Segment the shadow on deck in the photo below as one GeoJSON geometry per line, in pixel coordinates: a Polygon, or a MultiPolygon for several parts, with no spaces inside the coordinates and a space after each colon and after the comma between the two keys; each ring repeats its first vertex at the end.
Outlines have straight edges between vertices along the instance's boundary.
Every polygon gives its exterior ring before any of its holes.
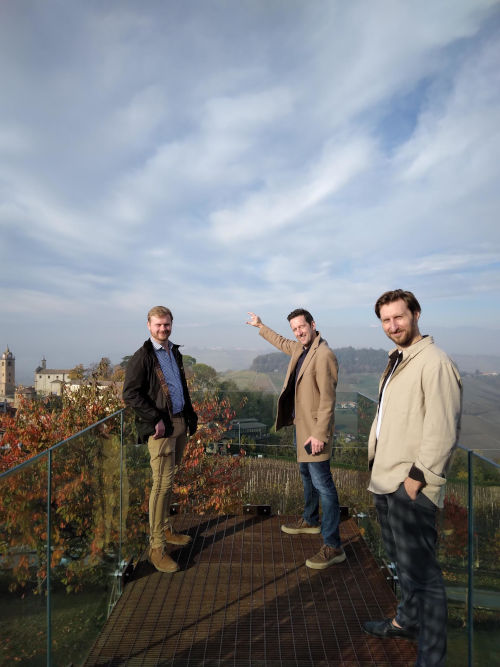
{"type": "Polygon", "coordinates": [[[354,520],[350,519],[341,524],[341,533],[347,556],[346,561],[323,571],[311,570],[304,565],[305,559],[318,551],[322,543],[320,535],[287,535],[279,530],[286,516],[226,516],[203,518],[183,515],[176,519],[176,530],[190,533],[194,542],[181,550],[171,549],[171,553],[181,566],[181,571],[173,575],[158,573],[147,561],[141,560],[88,657],[85,665],[158,665],[174,667],[261,666],[391,666],[414,665],[417,646],[405,640],[380,640],[364,633],[360,625],[364,620],[384,618],[394,613],[397,599],[365,543],[354,520]]]}

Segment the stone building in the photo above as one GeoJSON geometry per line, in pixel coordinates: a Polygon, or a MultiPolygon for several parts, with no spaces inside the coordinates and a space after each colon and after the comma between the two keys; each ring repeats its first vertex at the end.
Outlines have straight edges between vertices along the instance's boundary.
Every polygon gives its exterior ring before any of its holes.
{"type": "Polygon", "coordinates": [[[14,406],[17,410],[21,403],[22,399],[28,401],[33,401],[36,397],[36,393],[35,388],[31,386],[27,387],[20,385],[16,389],[14,399],[14,406]]]}
{"type": "Polygon", "coordinates": [[[45,396],[52,395],[61,395],[62,391],[62,386],[66,383],[72,383],[69,376],[72,369],[48,369],[46,366],[46,359],[43,358],[40,366],[36,368],[34,375],[34,384],[37,395],[45,396]]]}
{"type": "Polygon", "coordinates": [[[15,393],[15,358],[8,346],[2,355],[0,361],[0,399],[13,398],[15,393]]]}

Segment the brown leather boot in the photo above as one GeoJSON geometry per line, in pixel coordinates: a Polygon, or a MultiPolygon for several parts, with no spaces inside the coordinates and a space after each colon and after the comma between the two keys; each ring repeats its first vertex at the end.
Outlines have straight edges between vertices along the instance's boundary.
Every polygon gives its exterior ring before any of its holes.
{"type": "Polygon", "coordinates": [[[192,539],[191,536],[184,534],[176,533],[169,528],[165,528],[164,531],[165,538],[168,543],[173,544],[179,546],[184,546],[190,543],[192,539]]]}
{"type": "Polygon", "coordinates": [[[163,547],[154,548],[150,547],[149,552],[149,560],[154,566],[158,571],[172,573],[177,571],[180,569],[178,565],[166,552],[163,547]]]}

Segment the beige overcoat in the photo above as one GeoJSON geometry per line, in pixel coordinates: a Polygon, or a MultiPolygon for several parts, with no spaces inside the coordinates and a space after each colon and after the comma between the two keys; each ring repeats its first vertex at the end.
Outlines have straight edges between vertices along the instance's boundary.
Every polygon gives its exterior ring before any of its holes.
{"type": "MultiPolygon", "coordinates": [[[[368,447],[368,458],[372,468],[369,490],[376,494],[389,494],[395,492],[414,467],[419,470],[425,480],[425,485],[420,491],[439,507],[443,507],[447,469],[451,455],[459,439],[462,404],[462,382],[458,370],[446,353],[436,346],[431,336],[426,336],[403,351],[403,358],[385,388],[379,435],[377,440],[376,433],[378,412],[372,425],[368,447]]],[[[380,381],[380,388],[388,371],[387,368],[380,381]]],[[[395,347],[389,354],[396,352],[395,347]]]]}
{"type": "Polygon", "coordinates": [[[297,461],[302,462],[317,462],[331,459],[332,445],[334,427],[334,415],[338,374],[338,363],[334,353],[318,332],[303,362],[294,387],[295,367],[304,347],[299,342],[285,338],[263,324],[259,332],[262,337],[277,348],[291,357],[283,387],[278,402],[276,425],[277,430],[284,426],[294,424],[296,429],[297,451],[297,461]],[[311,435],[326,444],[322,453],[316,456],[308,455],[304,449],[304,444],[311,435]],[[295,416],[292,415],[295,407],[295,416]]]}

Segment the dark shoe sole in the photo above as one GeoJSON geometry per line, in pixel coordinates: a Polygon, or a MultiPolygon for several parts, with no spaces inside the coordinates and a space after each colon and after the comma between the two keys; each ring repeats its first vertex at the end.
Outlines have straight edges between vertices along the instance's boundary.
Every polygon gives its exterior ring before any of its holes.
{"type": "Polygon", "coordinates": [[[170,538],[165,537],[166,542],[173,545],[180,546],[180,547],[185,546],[191,543],[192,539],[189,535],[184,535],[180,536],[176,535],[174,537],[170,538]],[[181,539],[177,538],[181,537],[181,539]]]}

